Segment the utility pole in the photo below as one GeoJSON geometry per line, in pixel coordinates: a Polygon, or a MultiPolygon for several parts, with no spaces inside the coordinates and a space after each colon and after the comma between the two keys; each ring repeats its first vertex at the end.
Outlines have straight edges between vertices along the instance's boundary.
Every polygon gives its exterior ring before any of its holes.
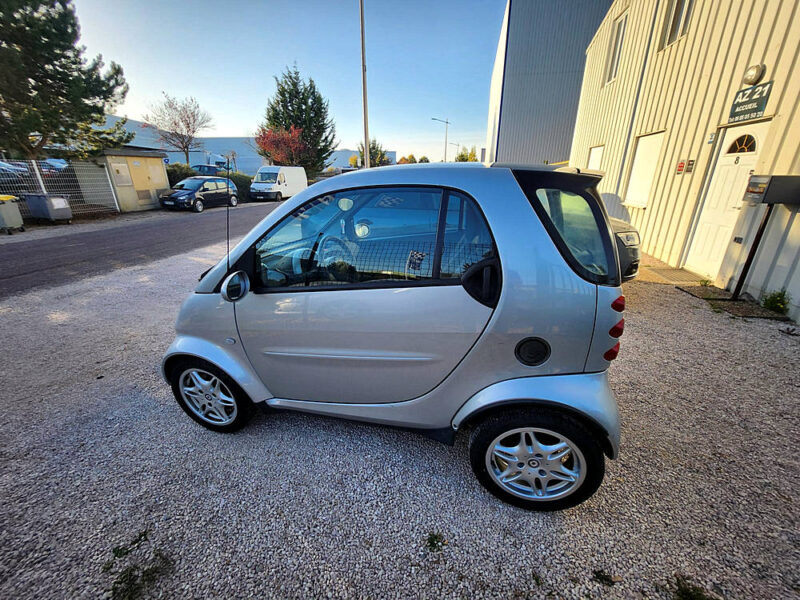
{"type": "Polygon", "coordinates": [[[366,74],[366,61],[365,38],[364,15],[364,0],[359,0],[361,33],[362,78],[363,110],[364,134],[364,157],[363,164],[364,168],[370,168],[370,145],[368,125],[367,85],[366,74]]]}
{"type": "Polygon", "coordinates": [[[448,140],[447,142],[448,136],[448,128],[450,123],[447,118],[443,120],[438,118],[432,118],[432,120],[440,122],[445,124],[445,129],[444,152],[444,158],[443,162],[447,162],[447,152],[448,140]]]}

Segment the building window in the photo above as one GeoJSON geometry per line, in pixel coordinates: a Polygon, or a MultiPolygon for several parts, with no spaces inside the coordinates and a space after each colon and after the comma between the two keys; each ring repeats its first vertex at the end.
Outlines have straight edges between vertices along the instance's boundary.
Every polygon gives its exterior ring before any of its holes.
{"type": "Polygon", "coordinates": [[[672,0],[665,23],[665,27],[663,39],[662,48],[668,46],[687,33],[689,22],[693,8],[694,0],[672,0]]]}
{"type": "Polygon", "coordinates": [[[728,154],[737,153],[742,153],[755,152],[756,148],[756,140],[752,135],[746,134],[736,139],[730,146],[727,152],[728,154]]]}
{"type": "Polygon", "coordinates": [[[659,162],[660,151],[664,136],[663,132],[637,137],[633,161],[624,202],[625,205],[644,208],[648,205],[651,189],[659,162]]]}
{"type": "Polygon", "coordinates": [[[604,149],[604,145],[598,145],[600,146],[590,147],[587,165],[587,169],[592,170],[601,170],[602,166],[602,161],[604,149]]]}
{"type": "Polygon", "coordinates": [[[614,22],[609,60],[606,77],[606,83],[613,81],[617,76],[622,48],[624,40],[627,20],[627,13],[614,22]]]}

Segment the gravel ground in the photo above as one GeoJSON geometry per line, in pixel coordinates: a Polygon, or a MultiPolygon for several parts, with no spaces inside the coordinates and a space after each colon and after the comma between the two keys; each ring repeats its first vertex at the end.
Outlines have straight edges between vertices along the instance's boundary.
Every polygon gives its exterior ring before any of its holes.
{"type": "Polygon", "coordinates": [[[218,245],[198,252],[0,301],[0,381],[4,397],[0,442],[0,598],[99,598],[116,590],[163,597],[422,597],[572,598],[667,597],[678,573],[715,595],[732,598],[786,598],[800,591],[797,442],[800,438],[797,367],[800,339],[781,333],[782,323],[741,319],[713,312],[705,302],[668,286],[636,282],[626,285],[629,309],[622,353],[612,368],[612,380],[624,421],[621,459],[609,463],[605,484],[588,503],[558,514],[529,513],[501,503],[478,486],[469,468],[465,435],[451,448],[406,432],[293,413],[259,414],[248,428],[235,435],[216,435],[191,422],[180,410],[157,372],[180,303],[201,270],[224,250],[218,245]],[[440,534],[446,542],[439,553],[427,549],[429,534],[440,534]],[[617,581],[608,586],[597,572],[617,581]]]}

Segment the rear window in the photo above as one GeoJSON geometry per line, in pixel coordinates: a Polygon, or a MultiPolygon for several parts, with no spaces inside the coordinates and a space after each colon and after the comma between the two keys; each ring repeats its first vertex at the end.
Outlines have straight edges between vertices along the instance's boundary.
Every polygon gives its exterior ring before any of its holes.
{"type": "Polygon", "coordinates": [[[536,196],[572,255],[582,266],[592,273],[602,277],[609,276],[609,266],[605,251],[601,234],[590,206],[585,198],[577,194],[559,189],[547,188],[538,188],[536,192],[536,196]]]}
{"type": "Polygon", "coordinates": [[[619,273],[615,247],[612,242],[603,205],[592,189],[596,182],[589,177],[557,172],[515,171],[515,176],[535,211],[540,218],[561,254],[577,274],[590,282],[607,285],[619,285],[619,273]]]}

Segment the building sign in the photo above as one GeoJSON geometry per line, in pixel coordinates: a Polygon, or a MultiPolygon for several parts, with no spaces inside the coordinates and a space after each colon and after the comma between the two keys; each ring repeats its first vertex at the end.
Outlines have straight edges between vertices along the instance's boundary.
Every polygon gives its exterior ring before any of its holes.
{"type": "Polygon", "coordinates": [[[695,161],[696,160],[688,160],[686,166],[685,172],[688,173],[692,173],[694,169],[695,161]]]}
{"type": "Polygon", "coordinates": [[[169,162],[170,162],[168,157],[167,157],[163,158],[164,165],[165,164],[169,164],[169,162]]]}
{"type": "Polygon", "coordinates": [[[765,110],[772,86],[773,80],[738,91],[732,104],[728,122],[732,123],[760,118],[764,115],[765,110]]]}
{"type": "Polygon", "coordinates": [[[680,160],[677,165],[676,172],[676,174],[682,174],[684,171],[686,167],[686,161],[682,160],[680,160]]]}

